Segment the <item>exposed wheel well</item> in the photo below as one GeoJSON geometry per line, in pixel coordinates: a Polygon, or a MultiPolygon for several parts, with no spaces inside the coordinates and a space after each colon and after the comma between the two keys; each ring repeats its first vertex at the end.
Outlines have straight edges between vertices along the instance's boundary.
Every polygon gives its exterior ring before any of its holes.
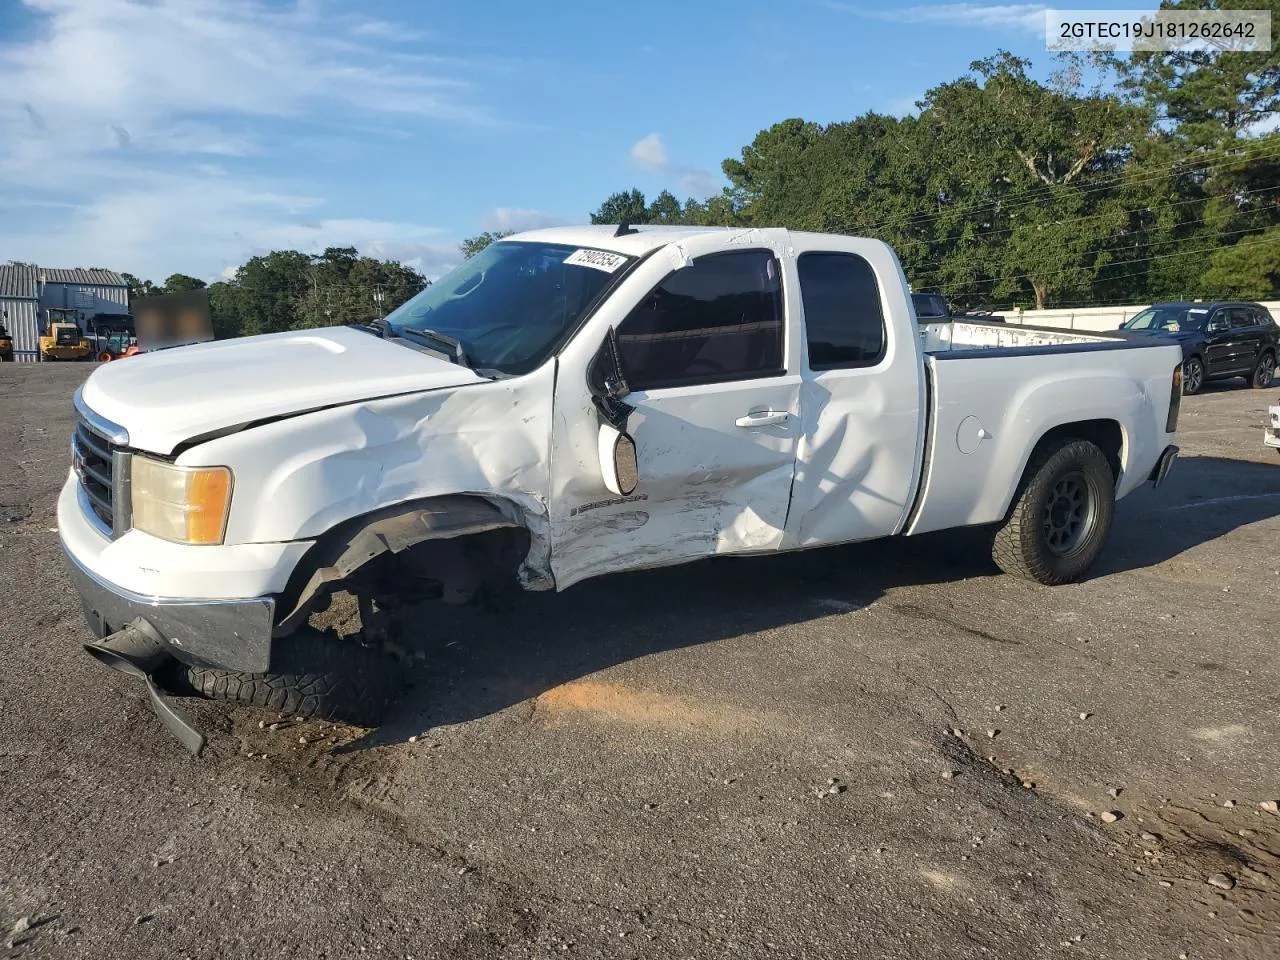
{"type": "Polygon", "coordinates": [[[1057,445],[1067,439],[1079,439],[1091,442],[1098,447],[1106,457],[1115,478],[1119,479],[1122,467],[1123,441],[1123,430],[1116,420],[1098,419],[1064,424],[1054,427],[1040,438],[1028,461],[1030,463],[1038,452],[1050,445],[1057,445]]]}
{"type": "Polygon", "coordinates": [[[485,498],[475,496],[450,495],[396,505],[344,521],[319,538],[295,568],[277,606],[281,616],[276,628],[277,635],[287,634],[307,619],[308,612],[335,590],[378,587],[381,574],[398,565],[404,568],[392,584],[409,592],[409,581],[433,580],[443,590],[461,596],[508,578],[513,578],[529,551],[530,532],[485,498]]]}

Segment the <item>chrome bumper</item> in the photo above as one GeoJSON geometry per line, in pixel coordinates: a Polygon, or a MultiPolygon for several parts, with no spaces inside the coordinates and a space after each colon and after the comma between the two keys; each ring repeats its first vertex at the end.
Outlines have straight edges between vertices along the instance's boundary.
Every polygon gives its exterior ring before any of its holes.
{"type": "Polygon", "coordinates": [[[230,600],[156,598],[139,595],[115,586],[83,567],[63,544],[63,550],[68,559],[72,580],[81,598],[86,619],[95,637],[103,638],[141,617],[152,626],[179,659],[250,673],[265,672],[269,668],[275,601],[272,597],[230,600]]]}

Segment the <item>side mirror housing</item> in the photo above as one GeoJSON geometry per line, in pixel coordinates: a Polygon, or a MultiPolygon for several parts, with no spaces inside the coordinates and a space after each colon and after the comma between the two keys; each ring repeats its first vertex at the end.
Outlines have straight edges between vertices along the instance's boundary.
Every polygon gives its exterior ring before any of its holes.
{"type": "Polygon", "coordinates": [[[609,491],[618,496],[629,496],[635,489],[638,483],[638,466],[635,444],[630,436],[607,423],[601,423],[598,441],[598,448],[601,471],[605,486],[609,491]]]}

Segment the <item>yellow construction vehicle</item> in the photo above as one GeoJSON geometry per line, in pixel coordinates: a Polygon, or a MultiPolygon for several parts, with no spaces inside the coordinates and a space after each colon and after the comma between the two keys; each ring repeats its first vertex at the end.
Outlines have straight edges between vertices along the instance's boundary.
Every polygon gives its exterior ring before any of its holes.
{"type": "Polygon", "coordinates": [[[85,338],[79,323],[79,313],[75,310],[51,308],[48,311],[48,321],[44,333],[39,337],[38,348],[38,359],[42,361],[63,360],[86,360],[91,358],[92,348],[89,340],[85,338]]]}
{"type": "Polygon", "coordinates": [[[13,347],[13,341],[7,330],[5,323],[5,318],[7,318],[7,310],[0,318],[0,362],[12,362],[14,358],[13,347]]]}

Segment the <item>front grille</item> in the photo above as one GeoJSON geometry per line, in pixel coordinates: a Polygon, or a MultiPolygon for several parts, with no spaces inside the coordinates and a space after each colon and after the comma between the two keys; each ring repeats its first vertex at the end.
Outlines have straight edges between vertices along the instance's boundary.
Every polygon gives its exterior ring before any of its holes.
{"type": "Polygon", "coordinates": [[[73,451],[73,466],[88,500],[90,509],[108,530],[114,531],[116,527],[115,509],[117,448],[105,437],[91,428],[87,421],[81,419],[77,425],[72,444],[73,451]]]}

